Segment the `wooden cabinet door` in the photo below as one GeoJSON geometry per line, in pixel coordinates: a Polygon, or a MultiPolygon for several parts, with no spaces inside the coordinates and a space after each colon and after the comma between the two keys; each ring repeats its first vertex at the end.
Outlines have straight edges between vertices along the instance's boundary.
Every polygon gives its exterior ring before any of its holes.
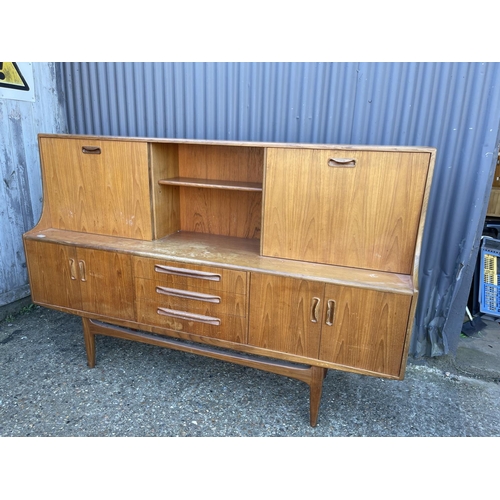
{"type": "Polygon", "coordinates": [[[46,204],[51,216],[51,225],[55,228],[148,240],[152,240],[152,225],[150,204],[147,144],[142,142],[57,138],[41,138],[40,147],[43,164],[46,204]]]}
{"type": "Polygon", "coordinates": [[[267,153],[262,250],[262,255],[406,274],[411,274],[430,157],[429,153],[268,148],[267,153]]]}
{"type": "Polygon", "coordinates": [[[362,370],[399,377],[400,373],[412,296],[327,284],[325,288],[325,316],[321,336],[320,359],[326,361],[362,370]]]}
{"type": "Polygon", "coordinates": [[[98,250],[78,248],[77,252],[78,268],[78,275],[80,282],[82,310],[114,318],[134,320],[134,287],[130,259],[130,255],[98,250]]]}
{"type": "Polygon", "coordinates": [[[250,296],[249,344],[255,346],[286,353],[314,358],[318,358],[323,304],[324,283],[305,280],[258,273],[251,273],[250,296]]]}
{"type": "Polygon", "coordinates": [[[25,244],[33,301],[40,304],[65,308],[117,318],[134,320],[134,289],[129,255],[97,250],[78,248],[72,246],[26,239],[25,244]]]}
{"type": "Polygon", "coordinates": [[[81,310],[81,303],[80,284],[78,276],[76,251],[74,247],[34,240],[25,240],[25,248],[30,280],[32,299],[35,303],[50,306],[55,306],[77,310],[81,310]]]}

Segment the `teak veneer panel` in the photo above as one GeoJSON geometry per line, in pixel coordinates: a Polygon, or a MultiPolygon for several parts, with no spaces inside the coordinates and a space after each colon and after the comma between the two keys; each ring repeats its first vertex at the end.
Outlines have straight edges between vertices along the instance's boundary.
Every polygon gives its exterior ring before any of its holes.
{"type": "Polygon", "coordinates": [[[46,138],[40,138],[40,151],[43,165],[44,194],[51,220],[51,226],[55,228],[149,240],[153,238],[150,195],[149,190],[149,169],[147,144],[125,141],[118,142],[102,140],[46,138]],[[82,149],[87,147],[100,148],[101,154],[84,154],[82,149]]]}
{"type": "Polygon", "coordinates": [[[249,344],[255,346],[291,354],[300,355],[312,358],[318,358],[321,327],[321,302],[317,304],[317,300],[323,297],[324,283],[256,273],[251,273],[250,302],[251,312],[249,326],[249,344]],[[315,322],[311,321],[312,310],[317,305],[317,314],[319,319],[315,322]]]}
{"type": "Polygon", "coordinates": [[[268,148],[267,154],[266,180],[262,251],[263,255],[399,273],[411,274],[430,159],[430,153],[420,153],[365,151],[321,150],[268,148]],[[356,163],[354,167],[329,166],[330,158],[353,158],[356,163]]]}
{"type": "Polygon", "coordinates": [[[325,302],[331,299],[335,302],[334,318],[332,326],[323,325],[319,358],[325,361],[378,373],[391,375],[401,377],[401,366],[409,314],[413,297],[396,294],[383,293],[377,291],[330,285],[325,286],[325,302]]]}
{"type": "Polygon", "coordinates": [[[181,218],[181,230],[185,231],[235,237],[260,239],[261,231],[262,194],[258,192],[247,192],[228,190],[218,190],[181,187],[180,209],[181,218]]]}
{"type": "Polygon", "coordinates": [[[207,180],[215,180],[238,181],[253,183],[262,183],[264,158],[264,149],[259,147],[210,145],[191,145],[179,144],[179,177],[183,177],[207,180]]]}
{"type": "Polygon", "coordinates": [[[57,306],[74,309],[81,309],[81,297],[80,284],[77,274],[77,259],[75,247],[39,240],[25,238],[24,243],[27,259],[32,300],[36,303],[48,306],[57,306]],[[74,264],[73,271],[70,264],[71,259],[74,264]]]}

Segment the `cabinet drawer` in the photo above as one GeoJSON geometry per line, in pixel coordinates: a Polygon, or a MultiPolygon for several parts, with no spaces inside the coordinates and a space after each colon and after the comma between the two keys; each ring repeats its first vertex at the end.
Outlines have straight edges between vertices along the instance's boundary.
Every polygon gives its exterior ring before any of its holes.
{"type": "Polygon", "coordinates": [[[147,302],[153,306],[209,316],[217,316],[222,314],[247,317],[247,299],[246,295],[233,293],[224,291],[217,291],[210,293],[201,292],[190,289],[185,289],[168,287],[162,282],[158,280],[148,280],[141,278],[136,278],[135,283],[136,298],[137,302],[147,302]]]}
{"type": "Polygon", "coordinates": [[[225,291],[237,294],[247,295],[247,273],[244,271],[237,271],[208,266],[196,265],[152,259],[135,257],[133,260],[134,276],[138,278],[142,278],[157,281],[159,285],[167,287],[174,288],[196,292],[219,291],[225,291]]]}
{"type": "Polygon", "coordinates": [[[180,332],[235,342],[240,343],[247,343],[247,319],[242,316],[238,316],[222,314],[209,315],[207,314],[200,314],[159,306],[153,302],[145,301],[137,301],[137,322],[165,328],[180,332]]]}

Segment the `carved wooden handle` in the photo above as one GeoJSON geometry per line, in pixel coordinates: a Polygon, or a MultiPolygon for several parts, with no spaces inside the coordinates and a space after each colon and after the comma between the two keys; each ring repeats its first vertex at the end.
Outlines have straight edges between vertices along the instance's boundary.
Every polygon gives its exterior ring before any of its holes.
{"type": "Polygon", "coordinates": [[[159,286],[155,288],[157,293],[180,298],[190,299],[213,303],[218,304],[221,302],[221,297],[219,296],[212,295],[184,290],[181,290],[159,286]]]}
{"type": "Polygon", "coordinates": [[[221,324],[221,320],[218,318],[180,311],[170,309],[166,308],[157,308],[157,314],[171,317],[182,320],[192,321],[218,326],[221,324]]]}
{"type": "Polygon", "coordinates": [[[331,326],[333,325],[335,319],[335,315],[336,303],[334,300],[330,299],[327,303],[328,304],[326,316],[326,322],[325,320],[326,325],[331,326]]]}
{"type": "Polygon", "coordinates": [[[333,167],[355,167],[356,163],[356,159],[350,158],[329,158],[328,162],[328,166],[333,167]]]}
{"type": "Polygon", "coordinates": [[[70,276],[71,280],[75,280],[77,279],[76,275],[77,273],[76,269],[75,260],[73,259],[69,259],[70,272],[70,276]]]}
{"type": "Polygon", "coordinates": [[[83,146],[82,149],[82,153],[87,154],[101,154],[101,149],[100,147],[92,146],[83,146]]]}
{"type": "Polygon", "coordinates": [[[318,323],[318,312],[320,301],[321,300],[317,297],[313,297],[311,303],[311,314],[310,321],[314,323],[318,323]]]}
{"type": "Polygon", "coordinates": [[[155,265],[155,272],[170,274],[178,276],[196,278],[213,281],[221,281],[221,275],[219,274],[189,269],[178,268],[169,266],[159,265],[155,265]]]}
{"type": "Polygon", "coordinates": [[[79,262],[80,278],[82,282],[85,282],[86,280],[86,270],[85,261],[81,260],[79,262]]]}

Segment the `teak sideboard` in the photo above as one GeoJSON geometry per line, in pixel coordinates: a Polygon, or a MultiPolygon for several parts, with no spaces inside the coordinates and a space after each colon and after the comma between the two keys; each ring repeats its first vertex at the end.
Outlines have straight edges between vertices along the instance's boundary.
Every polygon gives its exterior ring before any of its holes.
{"type": "Polygon", "coordinates": [[[432,148],[265,143],[58,135],[39,134],[44,199],[42,216],[35,228],[23,235],[33,303],[81,316],[88,366],[95,367],[95,335],[108,335],[203,355],[276,373],[306,382],[310,387],[310,425],[316,426],[323,381],[329,368],[391,379],[403,379],[417,298],[419,253],[436,151],[432,148]]]}

